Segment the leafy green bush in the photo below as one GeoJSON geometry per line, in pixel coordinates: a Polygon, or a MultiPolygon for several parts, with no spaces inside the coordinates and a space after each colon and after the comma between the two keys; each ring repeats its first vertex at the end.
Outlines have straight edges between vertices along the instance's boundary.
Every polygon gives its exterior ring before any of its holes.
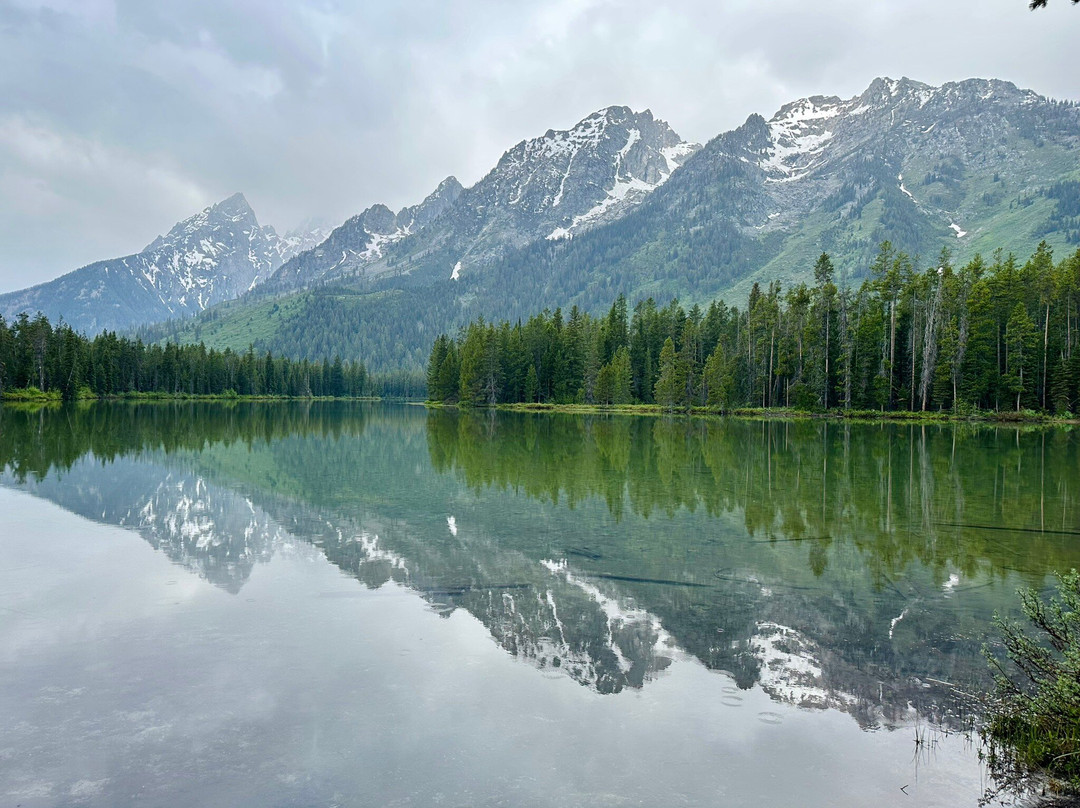
{"type": "Polygon", "coordinates": [[[56,390],[52,390],[44,392],[34,385],[23,388],[4,390],[2,397],[4,401],[21,402],[27,402],[60,400],[60,393],[56,390]]]}
{"type": "Polygon", "coordinates": [[[990,769],[996,780],[1012,788],[1048,785],[1056,792],[1080,794],[1080,573],[1075,570],[1059,577],[1058,596],[1045,602],[1034,589],[1019,590],[1022,610],[1031,627],[995,616],[995,626],[1001,635],[1003,649],[1011,665],[1007,665],[990,647],[983,650],[995,672],[997,691],[990,704],[989,716],[982,734],[988,745],[990,769]]]}

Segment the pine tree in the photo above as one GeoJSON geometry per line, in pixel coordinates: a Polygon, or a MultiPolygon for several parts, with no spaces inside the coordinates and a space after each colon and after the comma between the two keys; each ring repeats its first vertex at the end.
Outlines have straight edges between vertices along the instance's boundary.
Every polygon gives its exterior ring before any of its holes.
{"type": "Polygon", "coordinates": [[[632,402],[631,386],[632,382],[632,373],[629,350],[628,346],[623,345],[617,350],[609,366],[611,379],[611,403],[615,405],[624,405],[632,402]]]}
{"type": "Polygon", "coordinates": [[[434,395],[434,400],[446,402],[451,402],[457,400],[460,388],[460,369],[458,359],[458,352],[455,345],[450,342],[438,372],[436,391],[434,395]]]}
{"type": "Polygon", "coordinates": [[[823,252],[814,264],[814,277],[818,293],[818,305],[820,313],[820,326],[824,344],[821,351],[823,368],[822,383],[822,404],[827,409],[830,405],[831,376],[830,365],[832,349],[831,341],[832,321],[832,313],[836,289],[832,282],[834,267],[829,255],[823,252]]]}
{"type": "Polygon", "coordinates": [[[674,408],[679,401],[683,391],[682,379],[679,378],[677,358],[673,340],[668,336],[663,345],[659,359],[659,376],[654,387],[654,396],[656,403],[670,410],[674,408]]]}
{"type": "Polygon", "coordinates": [[[730,409],[736,405],[736,389],[735,378],[732,361],[725,357],[722,345],[718,345],[706,361],[704,372],[704,383],[707,388],[707,403],[711,406],[717,406],[724,410],[730,409]]]}
{"type": "Polygon", "coordinates": [[[1026,310],[1023,303],[1017,302],[1006,326],[1006,370],[1004,376],[1006,387],[1015,397],[1015,406],[1018,412],[1021,408],[1021,400],[1030,378],[1030,367],[1033,351],[1033,343],[1036,333],[1036,329],[1026,310]]]}
{"type": "Polygon", "coordinates": [[[439,372],[446,357],[450,340],[446,335],[440,335],[434,342],[429,359],[426,375],[429,399],[433,401],[441,401],[444,397],[439,384],[439,372]]]}
{"type": "Polygon", "coordinates": [[[535,365],[529,364],[525,384],[524,401],[532,403],[537,401],[538,387],[538,380],[535,365]]]}

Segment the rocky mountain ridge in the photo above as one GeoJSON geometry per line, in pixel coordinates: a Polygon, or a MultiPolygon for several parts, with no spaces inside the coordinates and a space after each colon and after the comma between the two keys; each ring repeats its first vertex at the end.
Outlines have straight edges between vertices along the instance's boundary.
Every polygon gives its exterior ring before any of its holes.
{"type": "Polygon", "coordinates": [[[562,305],[605,306],[618,291],[637,297],[743,300],[754,282],[792,284],[807,279],[815,257],[829,251],[844,278],[862,277],[881,241],[889,240],[908,253],[930,261],[946,245],[958,259],[1002,248],[1026,255],[1043,239],[1062,251],[1079,242],[1080,225],[1056,197],[1069,198],[1080,185],[1080,110],[1074,102],[1055,102],[1004,81],[976,79],[934,87],[907,79],[877,79],[863,93],[848,100],[818,95],[786,104],[770,120],[753,113],[742,126],[713,138],[665,183],[621,219],[558,245],[535,245],[492,265],[483,282],[488,285],[541,283],[562,305]]]}
{"type": "MultiPolygon", "coordinates": [[[[552,132],[509,149],[497,167],[423,228],[384,244],[381,256],[341,262],[343,250],[324,245],[314,273],[319,290],[302,281],[281,285],[276,309],[257,294],[229,304],[210,321],[171,335],[241,349],[241,321],[257,309],[271,331],[255,347],[294,355],[313,345],[363,360],[375,370],[421,368],[436,333],[453,333],[472,318],[526,318],[542,308],[575,305],[593,312],[608,308],[617,295],[703,303],[719,298],[741,305],[754,283],[778,282],[785,288],[810,279],[813,262],[825,250],[832,256],[840,283],[858,283],[886,238],[924,265],[949,247],[954,263],[1001,248],[1026,257],[1044,239],[1063,256],[1080,242],[1080,108],[1073,102],[1056,102],[1004,81],[973,79],[935,87],[912,80],[880,78],[855,97],[812,96],[783,105],[769,120],[758,113],[698,149],[682,144],[649,114],[609,107],[563,133],[552,132]],[[688,152],[676,168],[667,163],[670,148],[688,152]],[[357,323],[356,328],[328,331],[328,323],[357,323]]],[[[298,266],[311,252],[289,263],[298,266]]]]}
{"type": "Polygon", "coordinates": [[[504,154],[494,168],[474,186],[465,189],[451,176],[419,205],[396,214],[380,204],[349,220],[313,253],[303,254],[281,268],[268,288],[279,291],[318,282],[374,278],[391,274],[460,279],[461,275],[537,241],[563,239],[621,217],[663,183],[699,146],[683,141],[665,122],[654,118],[649,109],[639,113],[624,107],[607,107],[588,116],[567,131],[548,130],[543,136],[520,142],[504,154]]]}
{"type": "Polygon", "coordinates": [[[279,268],[266,288],[267,292],[300,288],[350,272],[357,275],[363,268],[381,260],[389,246],[420,231],[443,214],[456,203],[464,190],[456,178],[450,175],[422,202],[395,213],[383,204],[373,205],[336,228],[321,242],[297,253],[294,258],[279,268]]]}

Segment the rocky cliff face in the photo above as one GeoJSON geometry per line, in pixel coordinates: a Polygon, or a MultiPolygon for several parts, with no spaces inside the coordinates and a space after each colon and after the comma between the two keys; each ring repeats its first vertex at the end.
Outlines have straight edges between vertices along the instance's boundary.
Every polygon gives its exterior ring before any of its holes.
{"type": "MultiPolygon", "coordinates": [[[[667,180],[697,146],[683,141],[665,122],[654,119],[650,111],[636,113],[626,107],[608,107],[589,116],[567,131],[549,131],[540,138],[522,142],[506,153],[488,175],[463,195],[462,202],[442,222],[441,246],[454,260],[457,276],[493,261],[513,250],[544,239],[560,240],[619,218],[667,180]]],[[[414,252],[408,257],[418,270],[440,276],[439,265],[416,257],[414,252]]]]}

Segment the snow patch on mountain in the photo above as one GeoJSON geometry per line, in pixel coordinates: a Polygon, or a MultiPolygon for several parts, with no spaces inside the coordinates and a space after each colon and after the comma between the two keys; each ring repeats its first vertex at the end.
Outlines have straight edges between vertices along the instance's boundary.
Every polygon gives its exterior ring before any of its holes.
{"type": "Polygon", "coordinates": [[[654,182],[649,182],[624,170],[624,162],[633,149],[642,139],[641,129],[630,128],[625,142],[614,157],[613,185],[606,192],[606,196],[586,211],[573,217],[569,224],[556,227],[546,236],[547,240],[557,240],[570,238],[583,227],[603,220],[612,212],[621,207],[639,203],[646,196],[668,180],[673,172],[691,155],[700,148],[697,144],[682,142],[661,148],[657,151],[664,162],[654,182]]]}
{"type": "Polygon", "coordinates": [[[668,176],[681,166],[683,162],[700,148],[698,144],[687,142],[683,142],[672,146],[666,146],[659,151],[667,164],[667,174],[668,176]]]}
{"type": "Polygon", "coordinates": [[[370,239],[363,250],[358,253],[359,257],[366,261],[370,261],[382,257],[386,246],[400,240],[409,234],[408,228],[398,228],[394,232],[385,234],[381,233],[372,233],[370,239]]]}
{"type": "Polygon", "coordinates": [[[822,151],[825,145],[833,136],[834,132],[824,126],[824,122],[841,115],[842,107],[836,103],[808,98],[785,105],[768,124],[770,145],[759,165],[775,181],[784,181],[798,178],[812,169],[814,160],[822,151]]]}
{"type": "Polygon", "coordinates": [[[572,157],[584,147],[598,143],[607,129],[610,108],[605,108],[592,114],[567,131],[556,132],[551,130],[541,138],[526,142],[525,154],[526,159],[541,155],[546,159],[565,156],[572,157]]]}
{"type": "Polygon", "coordinates": [[[897,178],[899,182],[899,186],[902,193],[909,197],[912,201],[916,201],[914,197],[910,191],[905,187],[903,180],[903,174],[899,173],[897,178]]]}

